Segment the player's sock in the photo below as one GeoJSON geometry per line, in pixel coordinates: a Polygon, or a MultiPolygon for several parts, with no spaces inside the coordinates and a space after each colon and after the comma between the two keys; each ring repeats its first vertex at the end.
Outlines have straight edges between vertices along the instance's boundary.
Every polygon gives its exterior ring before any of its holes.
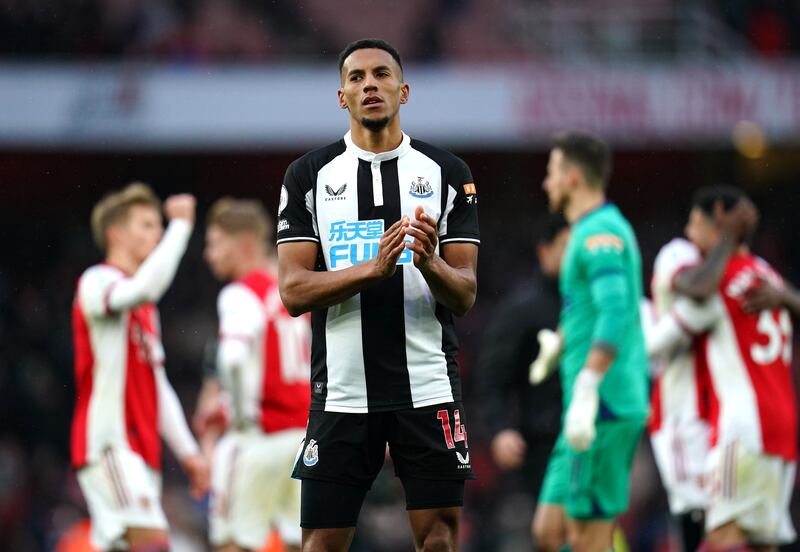
{"type": "MultiPolygon", "coordinates": [[[[615,526],[613,533],[613,545],[609,552],[629,552],[629,548],[625,534],[621,527],[615,526]]],[[[694,549],[691,551],[694,552],[694,549]]]]}
{"type": "Polygon", "coordinates": [[[700,510],[693,510],[676,516],[678,521],[683,552],[693,552],[699,549],[702,542],[704,534],[704,513],[700,510]]]}

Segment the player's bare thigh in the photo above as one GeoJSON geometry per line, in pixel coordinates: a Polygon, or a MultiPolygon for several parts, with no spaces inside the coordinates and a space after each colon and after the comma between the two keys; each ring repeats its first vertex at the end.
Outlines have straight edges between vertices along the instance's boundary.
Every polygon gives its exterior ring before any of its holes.
{"type": "Polygon", "coordinates": [[[556,552],[562,548],[567,542],[567,528],[565,511],[561,505],[543,503],[537,506],[532,523],[532,533],[537,549],[547,552],[556,552]]]}
{"type": "Polygon", "coordinates": [[[613,548],[613,540],[614,522],[597,520],[583,521],[569,519],[567,522],[567,528],[568,542],[573,552],[605,552],[613,548]]]}
{"type": "MultiPolygon", "coordinates": [[[[253,549],[241,547],[234,543],[228,543],[214,548],[214,552],[254,552],[253,549]]],[[[283,550],[286,552],[301,552],[301,547],[297,545],[288,545],[284,543],[283,546],[283,550]]]]}
{"type": "MultiPolygon", "coordinates": [[[[713,549],[727,549],[739,546],[747,545],[747,534],[734,522],[729,522],[708,532],[705,537],[705,542],[713,549]]],[[[776,552],[778,547],[770,545],[749,545],[752,550],[758,552],[776,552]]]]}
{"type": "Polygon", "coordinates": [[[302,529],[302,552],[346,552],[349,548],[355,533],[355,527],[349,527],[345,528],[332,528],[302,529]]]}
{"type": "Polygon", "coordinates": [[[129,528],[126,532],[125,537],[130,547],[131,551],[135,552],[140,549],[150,552],[169,552],[169,536],[167,531],[161,529],[143,528],[129,528]]]}
{"type": "Polygon", "coordinates": [[[462,507],[451,507],[449,508],[419,509],[408,511],[409,519],[417,552],[427,551],[446,552],[458,550],[458,535],[462,507]]]}

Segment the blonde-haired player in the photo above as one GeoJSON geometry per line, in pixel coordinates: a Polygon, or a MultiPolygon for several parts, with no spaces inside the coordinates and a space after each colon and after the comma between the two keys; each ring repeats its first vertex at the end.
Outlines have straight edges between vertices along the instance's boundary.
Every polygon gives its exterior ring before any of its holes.
{"type": "Polygon", "coordinates": [[[211,541],[218,551],[233,552],[261,549],[271,528],[278,529],[285,547],[300,550],[300,483],[290,478],[298,447],[304,436],[310,400],[310,326],[307,317],[291,318],[280,300],[274,254],[269,245],[273,224],[258,201],[222,198],[211,207],[207,222],[205,257],[215,277],[229,282],[220,293],[218,301],[219,325],[219,346],[217,356],[218,379],[207,380],[195,422],[203,435],[203,446],[208,452],[213,445],[211,541]],[[228,427],[222,439],[214,443],[224,424],[228,427]],[[226,402],[228,415],[218,416],[226,402]]]}
{"type": "Polygon", "coordinates": [[[95,242],[105,254],[105,261],[86,270],[79,279],[72,312],[74,337],[77,398],[72,426],[71,445],[72,462],[91,515],[93,544],[103,550],[131,550],[135,552],[159,552],[169,550],[167,523],[161,505],[161,436],[167,442],[190,478],[195,494],[204,493],[208,485],[208,466],[188,428],[177,395],[167,379],[156,304],[172,281],[191,234],[195,212],[195,198],[189,194],[168,197],[164,208],[170,223],[165,233],[163,229],[160,202],[148,185],[134,183],[103,198],[93,209],[91,223],[95,242]]]}

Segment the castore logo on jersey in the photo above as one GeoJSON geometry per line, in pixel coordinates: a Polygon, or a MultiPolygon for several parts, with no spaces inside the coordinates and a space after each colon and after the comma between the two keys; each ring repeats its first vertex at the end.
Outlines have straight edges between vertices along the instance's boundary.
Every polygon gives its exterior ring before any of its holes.
{"type": "Polygon", "coordinates": [[[325,191],[329,197],[325,197],[325,201],[332,201],[343,200],[345,199],[344,194],[347,188],[347,183],[342,185],[342,186],[335,190],[329,185],[325,185],[325,191]]]}

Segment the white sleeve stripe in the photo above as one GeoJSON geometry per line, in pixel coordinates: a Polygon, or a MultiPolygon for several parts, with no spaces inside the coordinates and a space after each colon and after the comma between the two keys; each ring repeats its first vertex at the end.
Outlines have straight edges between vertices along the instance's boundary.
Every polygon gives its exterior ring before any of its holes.
{"type": "Polygon", "coordinates": [[[479,244],[482,242],[478,239],[470,238],[455,237],[453,238],[448,238],[440,240],[439,243],[466,242],[479,244]]]}
{"type": "Polygon", "coordinates": [[[447,233],[449,225],[449,217],[454,207],[457,194],[457,191],[453,187],[448,185],[447,188],[447,197],[445,209],[440,218],[439,231],[441,236],[447,233]]]}
{"type": "Polygon", "coordinates": [[[294,241],[310,241],[320,243],[320,240],[316,237],[300,236],[298,237],[290,237],[279,239],[275,242],[278,244],[285,242],[294,241]]]}

